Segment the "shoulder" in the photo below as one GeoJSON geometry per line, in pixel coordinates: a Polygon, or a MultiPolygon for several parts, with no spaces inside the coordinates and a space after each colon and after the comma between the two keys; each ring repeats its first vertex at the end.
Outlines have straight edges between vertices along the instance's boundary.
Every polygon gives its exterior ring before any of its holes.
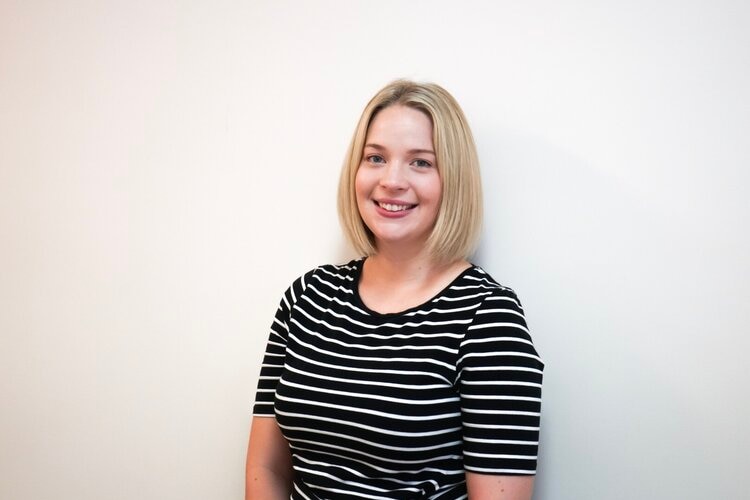
{"type": "Polygon", "coordinates": [[[320,279],[325,279],[337,281],[344,283],[350,283],[355,281],[359,272],[361,263],[363,259],[362,258],[352,260],[344,264],[328,264],[319,266],[307,273],[311,279],[314,276],[320,279]]]}
{"type": "Polygon", "coordinates": [[[316,287],[325,286],[334,288],[345,287],[351,287],[356,281],[356,277],[359,269],[359,265],[362,259],[356,259],[344,264],[327,264],[321,265],[309,270],[295,279],[289,286],[284,295],[290,308],[294,305],[301,296],[306,293],[309,287],[316,287]]]}
{"type": "Polygon", "coordinates": [[[469,285],[463,289],[468,293],[475,292],[479,292],[482,303],[480,309],[491,308],[501,304],[507,305],[522,311],[522,306],[517,294],[511,287],[501,284],[480,266],[474,265],[466,271],[463,281],[469,285]]]}
{"type": "Polygon", "coordinates": [[[468,327],[465,336],[465,340],[500,336],[504,338],[515,337],[531,345],[532,341],[527,324],[523,306],[517,294],[511,287],[501,284],[482,268],[478,266],[474,266],[471,271],[472,279],[483,292],[480,303],[476,309],[472,322],[468,327]]]}

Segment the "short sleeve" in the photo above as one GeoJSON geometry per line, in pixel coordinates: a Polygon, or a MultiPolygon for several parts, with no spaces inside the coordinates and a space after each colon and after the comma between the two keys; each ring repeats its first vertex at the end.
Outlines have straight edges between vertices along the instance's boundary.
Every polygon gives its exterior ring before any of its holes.
{"type": "Polygon", "coordinates": [[[274,416],[274,400],[276,388],[283,371],[286,354],[286,349],[289,331],[288,325],[293,307],[302,295],[314,271],[310,271],[293,282],[287,289],[283,295],[272,323],[260,372],[253,411],[253,416],[274,416]]]}
{"type": "Polygon", "coordinates": [[[519,300],[512,290],[503,288],[486,297],[467,329],[460,346],[457,366],[463,431],[464,466],[467,471],[486,474],[511,475],[534,475],[536,470],[540,417],[543,363],[533,345],[519,300]]]}

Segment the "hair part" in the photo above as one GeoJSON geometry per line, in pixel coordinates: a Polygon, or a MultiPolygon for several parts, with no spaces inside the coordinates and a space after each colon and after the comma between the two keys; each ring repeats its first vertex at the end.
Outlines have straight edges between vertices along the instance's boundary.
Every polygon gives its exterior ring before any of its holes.
{"type": "Polygon", "coordinates": [[[442,192],[436,222],[426,243],[428,252],[435,262],[448,263],[461,259],[467,259],[475,250],[481,230],[482,218],[482,192],[478,157],[473,137],[466,119],[458,103],[444,88],[432,83],[421,83],[400,79],[388,84],[369,101],[360,118],[346,154],[341,173],[338,192],[338,211],[341,224],[347,238],[357,251],[368,256],[377,252],[374,235],[365,224],[358,210],[355,189],[355,178],[363,157],[363,151],[369,127],[375,117],[381,110],[394,105],[402,105],[424,112],[432,121],[434,145],[438,172],[441,178],[442,192]]]}

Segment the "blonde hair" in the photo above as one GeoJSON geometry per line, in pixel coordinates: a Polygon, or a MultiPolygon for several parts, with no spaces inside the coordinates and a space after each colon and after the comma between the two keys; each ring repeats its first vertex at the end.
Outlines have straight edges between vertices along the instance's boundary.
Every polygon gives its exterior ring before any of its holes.
{"type": "Polygon", "coordinates": [[[365,255],[374,255],[377,251],[374,236],[365,224],[358,210],[354,185],[356,174],[362,160],[364,146],[369,126],[377,113],[390,106],[401,105],[420,110],[430,117],[433,125],[433,142],[442,188],[441,200],[435,225],[427,241],[428,252],[436,262],[447,263],[460,259],[468,258],[474,250],[478,241],[482,222],[482,193],[478,157],[469,125],[458,103],[445,89],[433,83],[419,83],[400,79],[392,82],[379,91],[369,102],[361,115],[345,157],[341,173],[338,192],[338,211],[341,224],[348,239],[357,251],[365,255]]]}

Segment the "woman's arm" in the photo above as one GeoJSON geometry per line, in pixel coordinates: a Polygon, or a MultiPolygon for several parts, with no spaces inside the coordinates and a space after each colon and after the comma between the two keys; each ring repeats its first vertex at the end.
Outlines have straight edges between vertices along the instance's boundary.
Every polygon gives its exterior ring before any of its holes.
{"type": "Polygon", "coordinates": [[[462,411],[464,447],[464,466],[469,500],[531,500],[538,456],[542,382],[544,365],[533,345],[518,297],[509,288],[498,288],[485,297],[462,341],[459,350],[458,377],[462,411]]]}
{"type": "Polygon", "coordinates": [[[290,496],[294,475],[292,465],[292,461],[288,443],[283,436],[274,417],[253,417],[247,456],[246,469],[246,500],[287,500],[290,496]]]}
{"type": "Polygon", "coordinates": [[[488,475],[466,472],[466,480],[468,495],[468,500],[528,500],[532,499],[534,476],[510,476],[488,475]]]}

